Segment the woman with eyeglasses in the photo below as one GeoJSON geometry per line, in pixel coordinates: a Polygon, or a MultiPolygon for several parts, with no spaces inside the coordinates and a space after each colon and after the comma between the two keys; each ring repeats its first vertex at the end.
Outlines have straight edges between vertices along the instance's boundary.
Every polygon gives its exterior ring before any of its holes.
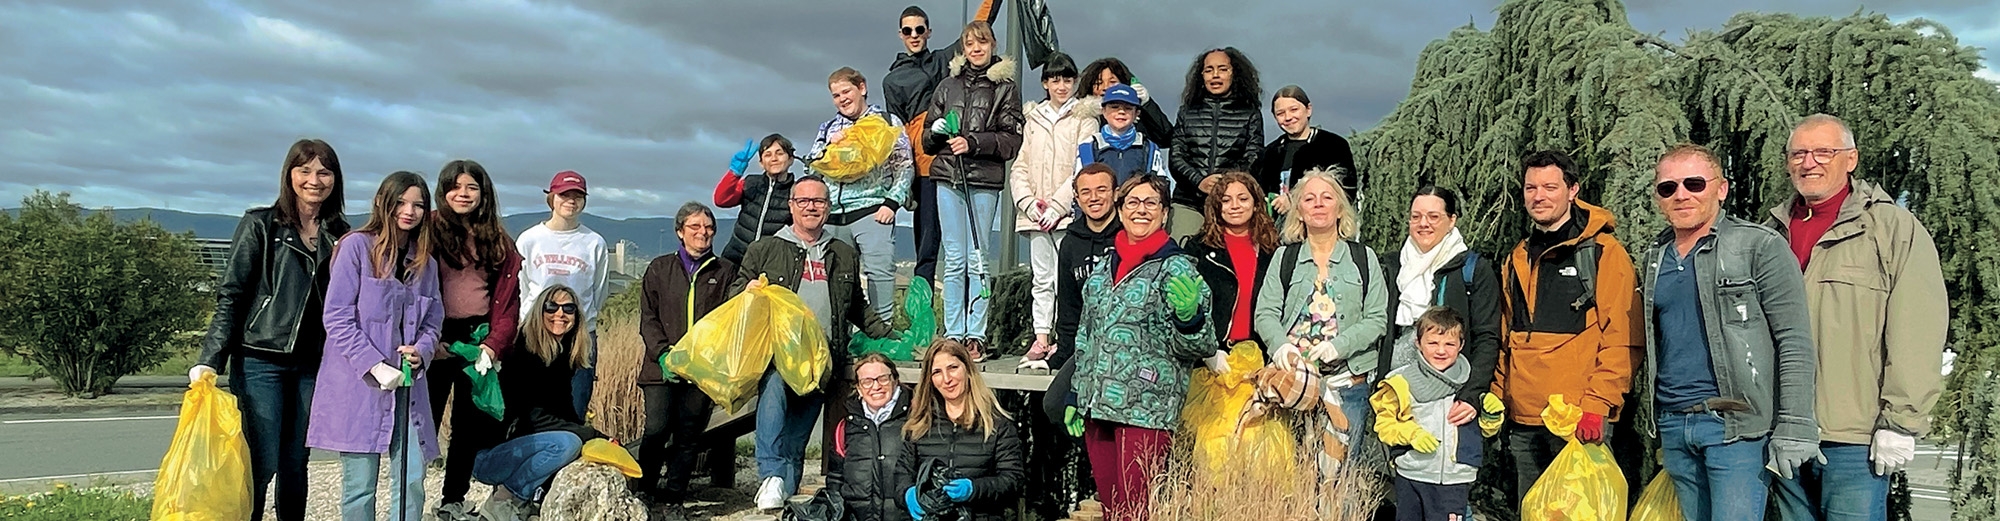
{"type": "Polygon", "coordinates": [[[898,495],[912,484],[913,477],[902,472],[900,465],[904,445],[901,433],[908,418],[912,399],[898,380],[894,364],[888,357],[879,353],[871,353],[861,357],[855,365],[856,393],[847,400],[846,414],[834,430],[836,436],[832,443],[836,456],[826,471],[827,487],[841,495],[852,519],[859,521],[898,521],[908,514],[897,502],[898,495]]]}
{"type": "Polygon", "coordinates": [[[1025,480],[1025,459],[1023,442],[1012,418],[1000,408],[995,392],[986,385],[967,348],[954,340],[940,339],[925,352],[920,380],[909,410],[909,418],[901,430],[903,445],[896,472],[905,476],[921,476],[923,467],[932,461],[941,462],[952,478],[939,490],[918,483],[905,488],[900,497],[910,519],[923,520],[946,507],[967,513],[972,521],[994,521],[1017,518],[1014,511],[1025,480]]]}
{"type": "Polygon", "coordinates": [[[637,381],[642,395],[646,421],[639,450],[642,476],[630,486],[651,506],[657,518],[680,519],[687,517],[682,507],[688,488],[688,482],[714,403],[697,385],[665,370],[660,360],[679,343],[699,320],[728,300],[728,290],[737,270],[737,264],[712,254],[716,222],[709,207],[690,201],[677,210],[674,230],[682,245],[678,251],[653,259],[645,271],[641,282],[639,331],[646,353],[641,357],[637,381]],[[661,486],[661,465],[666,465],[666,483],[661,486]]]}
{"type": "Polygon", "coordinates": [[[1097,264],[1083,286],[1084,304],[1075,342],[1073,386],[1077,398],[1073,413],[1065,413],[1072,433],[1081,430],[1101,501],[1110,520],[1144,519],[1148,508],[1151,479],[1161,470],[1188,389],[1191,370],[1216,354],[1216,337],[1210,317],[1210,290],[1195,265],[1197,261],[1168,239],[1167,224],[1168,187],[1166,178],[1143,174],[1121,185],[1117,198],[1122,229],[1114,240],[1113,252],[1097,264]]]}
{"type": "Polygon", "coordinates": [[[525,323],[516,349],[510,350],[499,377],[505,406],[505,417],[496,435],[497,443],[486,447],[463,447],[475,453],[471,476],[494,487],[478,511],[482,518],[491,521],[527,520],[531,503],[541,502],[555,473],[579,457],[584,440],[609,437],[590,426],[574,411],[568,385],[574,373],[590,363],[581,326],[588,318],[574,289],[558,284],[547,287],[530,308],[530,320],[525,323]]]}
{"type": "MultiPolygon", "coordinates": [[[[1383,272],[1392,275],[1396,299],[1390,304],[1391,336],[1399,336],[1407,331],[1429,307],[1438,306],[1451,308],[1466,320],[1462,354],[1470,364],[1471,372],[1448,415],[1451,425],[1465,425],[1477,419],[1481,393],[1488,392],[1500,351],[1500,285],[1493,259],[1483,258],[1469,248],[1456,224],[1460,210],[1460,199],[1454,190],[1433,185],[1419,188],[1413,196],[1408,215],[1408,235],[1398,255],[1382,258],[1383,272]]],[[[1377,365],[1377,375],[1384,374],[1389,370],[1394,353],[1383,353],[1377,365]]]]}

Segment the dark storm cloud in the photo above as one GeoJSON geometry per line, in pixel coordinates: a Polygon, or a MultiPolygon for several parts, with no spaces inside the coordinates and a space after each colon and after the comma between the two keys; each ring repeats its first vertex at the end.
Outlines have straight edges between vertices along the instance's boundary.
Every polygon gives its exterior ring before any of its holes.
{"type": "MultiPolygon", "coordinates": [[[[297,137],[323,137],[340,149],[355,201],[364,198],[386,171],[411,170],[431,176],[449,158],[474,158],[496,173],[509,212],[541,210],[540,187],[557,170],[576,169],[593,181],[592,212],[611,216],[664,215],[685,200],[706,200],[715,179],[741,141],[780,131],[802,144],[831,112],[824,81],[833,68],[850,65],[877,80],[898,50],[896,15],[908,1],[808,2],[433,1],[267,2],[118,2],[86,0],[0,3],[0,125],[0,197],[12,202],[32,189],[68,190],[87,206],[165,206],[196,211],[231,212],[269,201],[284,148],[297,137]]],[[[1343,132],[1371,127],[1406,94],[1416,55],[1430,42],[1467,23],[1490,29],[1497,0],[1388,3],[1166,1],[1050,2],[1064,48],[1081,62],[1116,55],[1130,64],[1169,112],[1175,110],[1186,69],[1202,49],[1234,45],[1255,59],[1267,94],[1285,84],[1300,84],[1315,97],[1315,124],[1343,132]]],[[[1675,40],[1694,30],[1718,29],[1731,13],[1750,9],[1842,17],[1857,10],[1854,3],[1795,0],[1628,2],[1634,26],[1675,40]]],[[[2000,17],[1987,1],[1888,1],[1867,6],[1900,21],[1921,16],[1943,22],[1966,44],[2000,48],[2000,17]]],[[[959,33],[961,5],[926,1],[940,48],[959,33]]],[[[1023,81],[1030,96],[1041,96],[1030,70],[1023,81]]]]}

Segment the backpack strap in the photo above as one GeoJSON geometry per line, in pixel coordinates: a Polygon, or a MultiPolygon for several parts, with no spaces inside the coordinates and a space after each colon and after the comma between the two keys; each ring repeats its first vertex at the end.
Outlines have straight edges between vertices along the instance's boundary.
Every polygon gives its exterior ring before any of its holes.
{"type": "Polygon", "coordinates": [[[1367,252],[1366,246],[1357,241],[1351,240],[1347,240],[1346,242],[1350,252],[1351,261],[1355,264],[1360,279],[1363,301],[1365,302],[1367,289],[1370,284],[1370,277],[1365,259],[1367,252]]]}
{"type": "Polygon", "coordinates": [[[1596,289],[1595,278],[1597,271],[1597,265],[1602,249],[1594,235],[1592,238],[1577,245],[1573,260],[1577,273],[1578,280],[1584,289],[1576,300],[1571,303],[1573,310],[1581,311],[1590,307],[1594,306],[1596,289]]]}
{"type": "Polygon", "coordinates": [[[1475,267],[1479,258],[1477,252],[1473,251],[1468,251],[1467,256],[1461,270],[1462,279],[1466,286],[1469,295],[1475,274],[1475,267]]]}
{"type": "Polygon", "coordinates": [[[1295,267],[1300,257],[1302,245],[1298,243],[1283,245],[1283,251],[1280,255],[1282,262],[1280,269],[1281,295],[1288,296],[1294,276],[1295,267]]]}

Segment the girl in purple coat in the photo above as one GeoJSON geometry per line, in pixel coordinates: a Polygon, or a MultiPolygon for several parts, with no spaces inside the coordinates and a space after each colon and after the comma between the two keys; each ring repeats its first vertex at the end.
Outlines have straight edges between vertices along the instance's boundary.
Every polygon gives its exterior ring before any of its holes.
{"type": "Polygon", "coordinates": [[[436,266],[422,234],[431,199],[421,176],[405,171],[389,175],[377,191],[367,223],[341,240],[331,265],[324,314],[327,340],[316,383],[307,436],[308,447],[337,452],[342,465],[342,519],[372,521],[376,513],[375,496],[381,456],[400,446],[404,453],[391,455],[407,472],[401,482],[392,481],[392,500],[411,519],[421,518],[425,463],[440,453],[423,369],[431,359],[444,316],[436,266]],[[396,404],[396,389],[409,385],[406,403],[396,404]],[[406,422],[407,428],[397,429],[398,422],[406,422]],[[406,372],[414,381],[403,382],[406,372]]]}

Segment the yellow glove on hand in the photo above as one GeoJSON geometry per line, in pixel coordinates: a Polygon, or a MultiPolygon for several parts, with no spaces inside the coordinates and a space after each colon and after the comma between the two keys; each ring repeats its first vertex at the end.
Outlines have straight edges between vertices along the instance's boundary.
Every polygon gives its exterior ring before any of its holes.
{"type": "Polygon", "coordinates": [[[1432,434],[1420,428],[1411,434],[1410,445],[1416,451],[1428,454],[1437,451],[1440,446],[1439,440],[1432,434]]]}

